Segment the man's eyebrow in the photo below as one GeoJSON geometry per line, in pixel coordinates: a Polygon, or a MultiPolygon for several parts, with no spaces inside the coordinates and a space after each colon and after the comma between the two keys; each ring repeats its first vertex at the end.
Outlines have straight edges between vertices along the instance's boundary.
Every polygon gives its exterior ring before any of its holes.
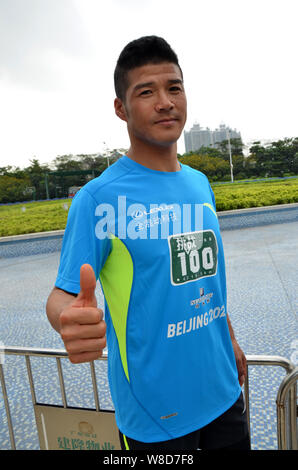
{"type": "MultiPolygon", "coordinates": [[[[154,85],[154,82],[143,82],[145,83],[140,83],[136,85],[135,86],[133,90],[134,91],[136,91],[143,88],[150,87],[154,85]]],[[[169,79],[168,82],[170,84],[178,84],[183,85],[183,81],[180,79],[169,79]]]]}
{"type": "Polygon", "coordinates": [[[142,88],[149,87],[153,85],[155,83],[153,82],[147,82],[138,84],[134,87],[134,91],[136,91],[142,88]]]}
{"type": "Polygon", "coordinates": [[[183,81],[180,79],[171,79],[173,80],[169,80],[168,83],[173,84],[178,84],[183,85],[183,81]]]}

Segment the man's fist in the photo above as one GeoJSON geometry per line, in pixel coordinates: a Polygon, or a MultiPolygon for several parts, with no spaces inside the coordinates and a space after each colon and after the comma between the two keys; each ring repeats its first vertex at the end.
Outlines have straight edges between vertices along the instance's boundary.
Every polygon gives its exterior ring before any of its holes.
{"type": "Polygon", "coordinates": [[[74,301],[63,310],[60,316],[60,333],[71,362],[74,363],[79,363],[92,361],[101,357],[102,352],[106,345],[106,325],[103,319],[103,311],[97,308],[97,301],[95,296],[96,280],[93,269],[90,265],[85,264],[81,266],[80,275],[80,292],[74,301]]]}

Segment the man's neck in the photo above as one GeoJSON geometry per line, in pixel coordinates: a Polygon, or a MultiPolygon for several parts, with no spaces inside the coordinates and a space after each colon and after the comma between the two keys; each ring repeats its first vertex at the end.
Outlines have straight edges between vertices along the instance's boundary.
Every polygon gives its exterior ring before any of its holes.
{"type": "Polygon", "coordinates": [[[132,145],[126,154],[130,158],[140,164],[144,166],[153,170],[168,172],[173,172],[180,171],[180,166],[177,157],[177,144],[173,144],[172,146],[166,147],[150,147],[137,145],[139,146],[132,145]]]}

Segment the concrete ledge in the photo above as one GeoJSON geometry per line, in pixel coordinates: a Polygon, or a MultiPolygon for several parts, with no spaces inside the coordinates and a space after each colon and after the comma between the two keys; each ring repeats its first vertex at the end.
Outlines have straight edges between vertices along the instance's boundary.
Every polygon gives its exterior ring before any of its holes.
{"type": "Polygon", "coordinates": [[[34,239],[38,239],[57,236],[57,237],[62,236],[63,236],[64,232],[64,230],[56,230],[58,231],[38,232],[34,233],[17,235],[11,236],[0,237],[0,243],[5,242],[21,241],[34,239]]]}
{"type": "Polygon", "coordinates": [[[217,215],[220,216],[218,217],[228,215],[247,214],[251,212],[266,211],[267,212],[274,210],[290,209],[293,208],[293,209],[298,208],[298,203],[292,203],[288,204],[284,204],[269,206],[252,207],[252,208],[239,209],[223,211],[217,211],[217,215]]]}

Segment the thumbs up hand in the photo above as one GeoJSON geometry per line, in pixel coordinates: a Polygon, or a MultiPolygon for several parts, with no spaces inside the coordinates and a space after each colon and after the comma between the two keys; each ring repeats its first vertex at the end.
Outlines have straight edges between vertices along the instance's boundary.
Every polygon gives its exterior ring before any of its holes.
{"type": "Polygon", "coordinates": [[[73,302],[62,311],[60,317],[60,333],[71,362],[74,363],[79,363],[92,361],[101,357],[102,352],[106,345],[106,325],[103,319],[103,311],[97,308],[97,302],[95,294],[96,280],[93,269],[90,265],[85,264],[81,266],[80,275],[80,292],[73,302]]]}

